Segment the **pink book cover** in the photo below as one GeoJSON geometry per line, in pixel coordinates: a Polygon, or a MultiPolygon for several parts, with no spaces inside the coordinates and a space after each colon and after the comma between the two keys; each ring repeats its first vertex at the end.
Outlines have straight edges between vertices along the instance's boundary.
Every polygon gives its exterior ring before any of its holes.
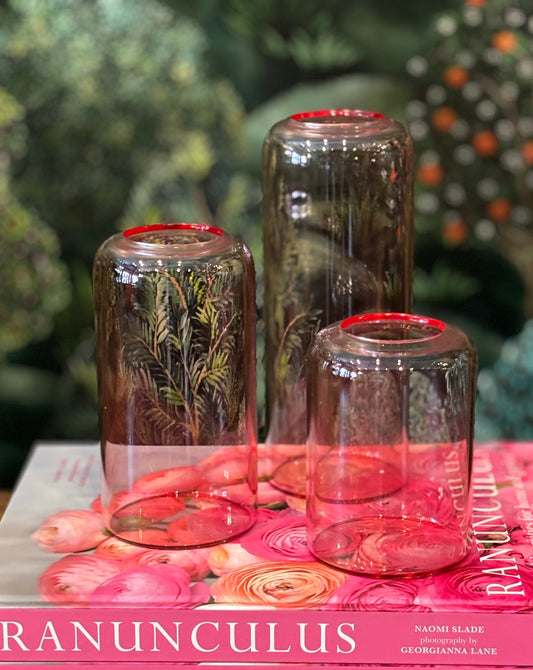
{"type": "Polygon", "coordinates": [[[116,667],[116,662],[133,667],[218,667],[222,665],[299,670],[315,667],[406,667],[533,667],[533,574],[533,443],[502,442],[476,445],[473,465],[474,515],[474,543],[471,551],[461,563],[439,575],[415,579],[375,579],[343,573],[315,560],[307,548],[302,500],[288,498],[268,482],[271,460],[268,449],[260,448],[260,503],[255,526],[237,540],[209,548],[190,550],[147,549],[112,538],[104,529],[99,504],[100,464],[97,444],[36,444],[0,526],[0,664],[22,666],[34,664],[116,667]]]}

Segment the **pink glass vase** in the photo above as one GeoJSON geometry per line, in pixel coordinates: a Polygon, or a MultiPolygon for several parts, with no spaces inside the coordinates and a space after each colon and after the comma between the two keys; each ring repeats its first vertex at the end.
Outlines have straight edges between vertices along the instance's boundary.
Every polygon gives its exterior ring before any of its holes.
{"type": "Polygon", "coordinates": [[[265,139],[263,171],[263,208],[265,279],[265,355],[267,440],[282,464],[275,473],[272,483],[294,495],[303,495],[305,476],[306,387],[304,369],[306,356],[314,335],[321,327],[354,314],[373,311],[411,311],[412,301],[413,233],[413,150],[411,138],[403,125],[378,113],[356,110],[328,110],[297,114],[274,125],[265,139]]]}
{"type": "Polygon", "coordinates": [[[136,228],[112,236],[99,248],[94,265],[94,287],[103,481],[102,500],[107,527],[115,536],[144,546],[182,548],[205,546],[235,538],[252,526],[257,484],[255,337],[255,278],[252,256],[244,245],[218,228],[196,224],[163,224],[136,228]]]}
{"type": "Polygon", "coordinates": [[[412,315],[390,313],[355,316],[322,329],[317,336],[308,361],[308,382],[309,424],[307,440],[308,467],[307,498],[308,545],[318,559],[346,571],[374,576],[416,576],[438,572],[462,560],[471,545],[471,466],[477,358],[473,343],[459,330],[438,320],[412,315]]]}

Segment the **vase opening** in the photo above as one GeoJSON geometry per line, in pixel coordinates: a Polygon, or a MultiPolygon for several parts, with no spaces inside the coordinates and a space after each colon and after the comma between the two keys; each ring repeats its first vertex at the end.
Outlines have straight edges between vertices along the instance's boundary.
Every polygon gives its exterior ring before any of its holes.
{"type": "Polygon", "coordinates": [[[384,114],[378,112],[353,109],[332,109],[330,110],[321,110],[298,113],[291,116],[292,121],[314,124],[371,124],[377,121],[383,121],[385,118],[384,114]]]}
{"type": "Polygon", "coordinates": [[[351,316],[343,320],[340,325],[342,330],[351,337],[374,341],[396,342],[422,341],[431,339],[440,335],[446,328],[445,323],[437,319],[412,314],[398,313],[376,313],[351,316]]]}
{"type": "Polygon", "coordinates": [[[221,237],[225,235],[224,231],[216,227],[207,224],[187,223],[164,223],[158,224],[139,226],[124,231],[123,235],[131,241],[145,244],[158,245],[172,245],[195,244],[207,242],[213,239],[213,235],[221,237]]]}

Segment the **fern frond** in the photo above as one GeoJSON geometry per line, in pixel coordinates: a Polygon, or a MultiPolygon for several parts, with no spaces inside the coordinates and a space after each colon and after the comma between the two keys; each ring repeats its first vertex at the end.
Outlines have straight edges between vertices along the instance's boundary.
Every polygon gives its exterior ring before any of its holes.
{"type": "Polygon", "coordinates": [[[167,309],[166,292],[161,289],[158,285],[157,290],[156,301],[154,313],[153,326],[153,340],[155,345],[163,343],[168,337],[169,330],[168,329],[168,316],[167,309]]]}
{"type": "Polygon", "coordinates": [[[183,393],[169,386],[160,388],[161,395],[166,399],[172,404],[176,406],[181,407],[185,406],[185,399],[183,393]]]}
{"type": "Polygon", "coordinates": [[[192,387],[197,391],[200,383],[205,372],[207,360],[207,356],[205,353],[201,353],[196,359],[192,361],[191,365],[189,368],[189,373],[192,387]]]}
{"type": "Polygon", "coordinates": [[[223,367],[219,367],[210,369],[205,375],[203,379],[207,385],[211,386],[215,391],[222,396],[224,393],[224,387],[228,380],[227,368],[223,367]]]}
{"type": "Polygon", "coordinates": [[[144,277],[139,290],[135,311],[129,315],[131,329],[123,348],[125,377],[136,402],[136,410],[139,414],[135,430],[153,443],[165,443],[172,439],[190,443],[218,441],[241,411],[243,390],[240,367],[243,353],[239,348],[237,335],[242,326],[242,306],[234,304],[232,294],[233,272],[201,272],[180,268],[144,277]]]}

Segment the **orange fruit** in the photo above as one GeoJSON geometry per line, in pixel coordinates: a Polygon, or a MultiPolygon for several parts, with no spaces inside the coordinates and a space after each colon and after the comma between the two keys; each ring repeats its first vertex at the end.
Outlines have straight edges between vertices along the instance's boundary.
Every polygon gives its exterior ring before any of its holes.
{"type": "Polygon", "coordinates": [[[432,122],[435,129],[440,132],[445,133],[449,132],[457,120],[458,116],[454,109],[450,107],[439,107],[434,112],[432,116],[432,122]]]}
{"type": "Polygon", "coordinates": [[[418,167],[417,174],[418,181],[426,187],[434,187],[442,180],[444,173],[442,166],[438,163],[425,163],[427,164],[422,164],[418,167]]]}
{"type": "Polygon", "coordinates": [[[460,219],[454,219],[445,223],[442,230],[442,236],[445,241],[450,244],[456,245],[462,242],[468,236],[468,227],[464,221],[460,219]]]}
{"type": "Polygon", "coordinates": [[[491,201],[487,206],[487,214],[490,219],[495,222],[503,222],[509,219],[512,209],[512,203],[508,199],[501,197],[503,198],[497,198],[491,201]]]}
{"type": "Polygon", "coordinates": [[[455,65],[450,65],[444,70],[443,74],[443,78],[446,84],[451,88],[459,89],[468,81],[470,76],[468,70],[462,67],[455,65]]]}
{"type": "Polygon", "coordinates": [[[533,140],[529,140],[523,144],[521,151],[523,157],[527,164],[533,164],[533,140]]]}
{"type": "Polygon", "coordinates": [[[495,155],[499,148],[499,142],[494,132],[487,130],[483,130],[476,133],[473,137],[471,142],[473,147],[478,154],[483,157],[489,157],[495,155]]]}
{"type": "Polygon", "coordinates": [[[510,53],[514,51],[518,44],[518,40],[516,35],[513,31],[507,30],[502,30],[497,32],[493,35],[492,42],[492,47],[497,50],[503,53],[510,53]]]}

